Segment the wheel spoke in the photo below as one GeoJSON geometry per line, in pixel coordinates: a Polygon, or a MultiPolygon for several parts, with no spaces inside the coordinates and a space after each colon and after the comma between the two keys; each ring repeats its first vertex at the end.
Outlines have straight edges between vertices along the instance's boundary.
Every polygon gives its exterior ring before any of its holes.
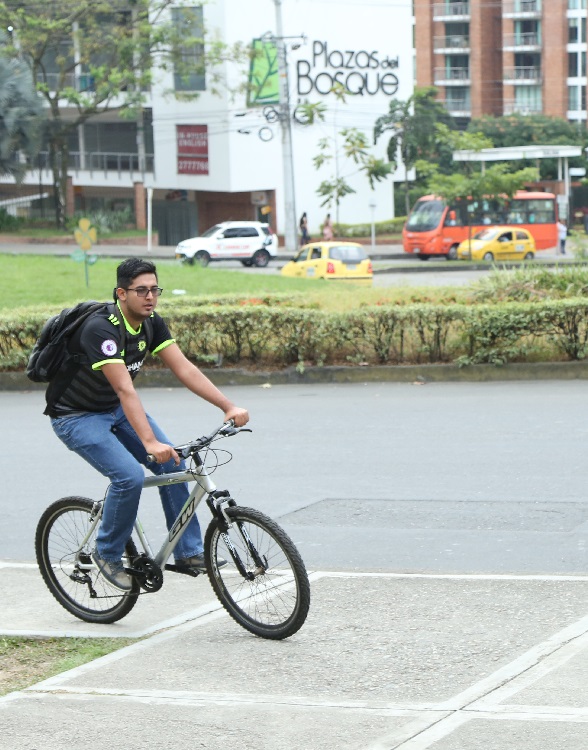
{"type": "Polygon", "coordinates": [[[308,610],[310,593],[307,575],[300,557],[294,545],[282,529],[264,515],[251,509],[233,508],[227,513],[235,522],[228,532],[231,542],[247,574],[244,578],[237,567],[218,527],[212,524],[207,533],[206,551],[209,558],[209,576],[218,597],[232,617],[253,633],[269,638],[282,638],[291,635],[302,626],[308,610]],[[247,534],[256,552],[256,558],[262,560],[264,569],[260,570],[239,527],[247,534]],[[215,562],[220,556],[229,562],[226,566],[219,567],[215,562]]]}
{"type": "Polygon", "coordinates": [[[60,604],[77,617],[88,622],[114,622],[129,612],[136,602],[136,590],[129,596],[107,582],[91,562],[90,553],[95,545],[95,532],[84,542],[90,528],[90,520],[93,502],[82,498],[66,498],[51,505],[43,515],[37,528],[36,549],[40,571],[50,591],[60,604]]]}

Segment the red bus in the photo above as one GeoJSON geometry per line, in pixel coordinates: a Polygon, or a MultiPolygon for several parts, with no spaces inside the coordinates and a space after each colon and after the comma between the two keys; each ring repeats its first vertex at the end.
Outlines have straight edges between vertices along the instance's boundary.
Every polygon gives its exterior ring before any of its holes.
{"type": "Polygon", "coordinates": [[[447,206],[442,200],[433,195],[424,196],[416,202],[403,229],[403,250],[424,260],[432,256],[443,256],[451,260],[456,258],[458,245],[476,232],[489,226],[513,226],[526,228],[533,236],[538,250],[558,247],[556,196],[551,193],[518,191],[512,199],[505,200],[489,199],[447,206]]]}

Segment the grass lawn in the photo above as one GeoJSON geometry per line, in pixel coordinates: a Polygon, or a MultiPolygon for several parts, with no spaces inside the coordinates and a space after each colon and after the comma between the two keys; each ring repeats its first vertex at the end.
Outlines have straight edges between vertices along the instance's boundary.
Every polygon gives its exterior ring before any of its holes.
{"type": "MultiPolygon", "coordinates": [[[[390,301],[436,301],[463,295],[465,291],[454,288],[440,288],[416,290],[412,288],[368,288],[356,286],[332,284],[321,280],[293,279],[278,275],[261,274],[248,270],[223,270],[222,264],[214,264],[207,268],[181,265],[175,260],[163,261],[156,261],[160,285],[164,288],[163,301],[174,300],[173,290],[183,290],[190,296],[233,294],[298,293],[308,302],[315,302],[323,309],[345,310],[368,304],[378,304],[390,301]]],[[[13,310],[17,308],[45,306],[61,308],[85,299],[111,300],[116,278],[116,269],[120,259],[100,258],[96,264],[89,267],[89,286],[86,288],[84,265],[65,257],[0,254],[0,277],[2,281],[2,294],[0,298],[0,310],[13,310]]]]}
{"type": "Polygon", "coordinates": [[[95,639],[73,638],[32,638],[0,637],[0,696],[16,690],[20,690],[59,673],[69,670],[119,649],[133,642],[129,639],[111,639],[105,638],[95,639]]]}

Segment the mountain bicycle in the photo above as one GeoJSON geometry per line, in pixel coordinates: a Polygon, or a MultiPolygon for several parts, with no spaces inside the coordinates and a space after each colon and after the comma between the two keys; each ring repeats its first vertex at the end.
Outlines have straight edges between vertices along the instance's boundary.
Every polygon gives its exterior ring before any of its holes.
{"type": "Polygon", "coordinates": [[[212,443],[251,429],[235,427],[232,419],[208,435],[174,448],[179,456],[188,462],[185,470],[145,477],[144,489],[173,483],[195,482],[189,496],[158,551],[154,554],[139,518],[135,521],[134,533],[127,543],[122,562],[132,581],[131,592],[123,592],[107,582],[91,558],[104,502],[81,497],[66,497],[52,503],[41,516],[36,530],[35,545],[37,561],[44,580],[55,599],[74,616],[91,623],[114,623],[129,614],[142,594],[157,592],[163,586],[164,570],[197,578],[198,571],[181,569],[167,562],[198,506],[204,498],[212,516],[204,537],[204,552],[208,577],[217,598],[232,618],[249,632],[266,639],[284,639],[296,633],[305,622],[310,604],[310,586],[303,560],[291,539],[277,523],[256,509],[238,506],[227,490],[218,490],[209,475],[216,469],[233,457],[227,450],[228,459],[219,464],[219,450],[211,447],[212,443]]]}

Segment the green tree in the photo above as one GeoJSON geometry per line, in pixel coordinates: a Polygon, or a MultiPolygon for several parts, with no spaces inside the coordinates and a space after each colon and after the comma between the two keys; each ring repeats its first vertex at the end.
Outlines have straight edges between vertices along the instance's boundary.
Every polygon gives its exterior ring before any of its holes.
{"type": "Polygon", "coordinates": [[[343,197],[356,192],[347,182],[348,176],[340,176],[339,162],[342,157],[348,160],[356,167],[356,172],[364,173],[373,191],[376,183],[386,179],[392,170],[392,165],[381,159],[376,158],[369,150],[370,146],[367,137],[360,131],[354,128],[349,128],[339,131],[343,141],[341,148],[332,138],[323,138],[318,142],[319,154],[313,158],[313,164],[317,170],[327,164],[334,164],[335,173],[330,179],[322,181],[317,190],[317,194],[324,199],[320,206],[330,206],[334,203],[337,208],[337,223],[339,204],[343,197]]]}
{"type": "Polygon", "coordinates": [[[375,122],[374,137],[375,142],[386,133],[391,134],[387,147],[387,156],[394,170],[399,158],[405,169],[406,214],[410,211],[409,198],[409,185],[408,172],[415,167],[418,161],[438,161],[438,154],[436,148],[436,124],[444,124],[449,128],[454,127],[453,120],[441,102],[436,99],[437,91],[434,87],[418,88],[407,101],[391,100],[388,114],[382,116],[375,122]]]}
{"type": "Polygon", "coordinates": [[[42,120],[42,103],[34,87],[30,71],[26,66],[15,60],[0,58],[0,173],[14,177],[18,181],[23,177],[26,170],[26,162],[18,158],[19,152],[31,158],[35,155],[39,141],[39,133],[42,120]]]}
{"type": "MultiPolygon", "coordinates": [[[[487,137],[496,148],[513,147],[527,145],[569,145],[586,146],[586,134],[584,130],[579,130],[577,125],[560,118],[537,114],[533,115],[512,114],[507,116],[496,117],[488,115],[472,120],[467,128],[470,133],[480,133],[487,137]]],[[[539,166],[541,179],[557,179],[557,159],[542,159],[539,166]]],[[[570,161],[571,166],[584,166],[585,162],[582,156],[570,161]]]]}
{"type": "MultiPolygon", "coordinates": [[[[214,89],[215,79],[212,74],[217,64],[228,58],[242,58],[243,51],[237,48],[230,50],[219,41],[206,39],[201,21],[200,7],[187,8],[174,0],[59,0],[31,3],[27,0],[1,0],[0,5],[0,26],[13,28],[11,43],[5,47],[5,54],[26,63],[45,102],[47,120],[45,134],[53,176],[57,225],[64,225],[69,143],[79,126],[90,119],[107,111],[117,111],[121,117],[136,118],[141,131],[141,104],[152,83],[154,71],[173,69],[177,79],[186,80],[192,75],[207,73],[207,89],[214,89]]],[[[194,92],[185,92],[181,96],[192,97],[194,92]]]]}

